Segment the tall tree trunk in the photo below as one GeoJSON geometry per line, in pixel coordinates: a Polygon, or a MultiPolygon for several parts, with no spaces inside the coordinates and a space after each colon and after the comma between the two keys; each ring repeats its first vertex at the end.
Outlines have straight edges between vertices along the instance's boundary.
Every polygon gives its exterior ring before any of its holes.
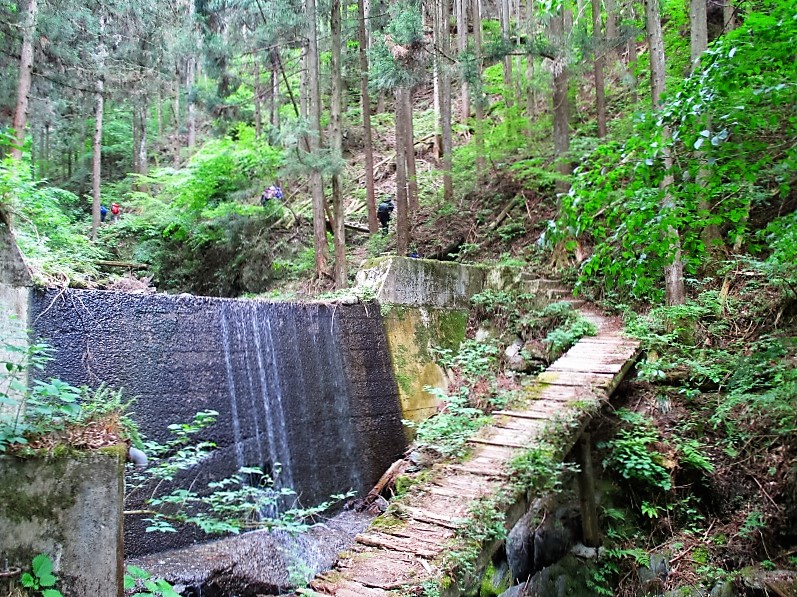
{"type": "Polygon", "coordinates": [[[260,139],[262,132],[262,92],[260,76],[260,67],[258,55],[256,51],[253,55],[253,95],[255,126],[255,134],[257,139],[260,139]]]}
{"type": "MultiPolygon", "coordinates": [[[[342,99],[341,36],[341,11],[340,0],[331,0],[330,9],[331,57],[331,77],[332,81],[330,107],[330,142],[334,155],[342,157],[342,141],[341,118],[343,110],[342,99]]],[[[332,198],[334,218],[334,250],[335,254],[334,269],[334,282],[336,290],[347,287],[347,275],[345,229],[345,211],[340,174],[333,174],[332,179],[332,198]]]]}
{"type": "MultiPolygon", "coordinates": [[[[309,145],[311,152],[317,152],[320,146],[320,132],[321,102],[319,82],[319,61],[317,41],[317,13],[315,0],[305,0],[305,12],[309,27],[308,31],[309,37],[306,57],[307,61],[308,108],[309,114],[310,134],[309,145]]],[[[324,209],[325,202],[322,178],[320,171],[314,169],[310,176],[311,182],[316,276],[319,280],[329,275],[328,266],[329,256],[326,235],[326,225],[324,209]]]]}
{"type": "Polygon", "coordinates": [[[97,233],[101,219],[100,215],[101,197],[100,193],[101,175],[102,139],[104,100],[103,96],[104,90],[104,82],[101,77],[96,83],[95,106],[95,130],[93,142],[92,183],[92,239],[96,241],[97,233]]]}
{"type": "MultiPolygon", "coordinates": [[[[457,48],[460,55],[467,50],[468,34],[468,0],[455,0],[457,24],[457,48]]],[[[471,112],[470,107],[470,92],[468,83],[463,77],[461,85],[461,93],[460,114],[459,119],[461,123],[465,123],[470,117],[471,112]]]]}
{"type": "Polygon", "coordinates": [[[137,156],[137,171],[139,174],[146,175],[148,171],[147,142],[147,127],[148,113],[147,96],[141,98],[140,103],[137,109],[138,113],[138,133],[137,138],[138,144],[136,148],[137,156]]]}
{"type": "Polygon", "coordinates": [[[403,109],[405,113],[404,130],[405,134],[404,143],[405,144],[407,185],[408,216],[417,214],[419,207],[419,203],[416,162],[415,157],[414,130],[412,103],[412,89],[406,89],[403,95],[404,104],[403,109]]]}
{"type": "Polygon", "coordinates": [[[472,0],[472,14],[474,33],[474,46],[475,60],[477,72],[477,78],[474,88],[475,120],[475,128],[474,141],[476,148],[476,163],[477,177],[483,173],[485,168],[484,151],[484,101],[482,85],[482,33],[481,10],[481,0],[472,0]]]}
{"type": "Polygon", "coordinates": [[[131,109],[131,118],[132,158],[132,172],[139,173],[139,137],[140,129],[138,121],[140,115],[137,106],[134,104],[131,109]]]}
{"type": "Polygon", "coordinates": [[[723,5],[723,32],[726,33],[736,28],[737,24],[735,14],[735,8],[733,0],[724,0],[723,5]]]}
{"type": "MultiPolygon", "coordinates": [[[[701,56],[707,50],[708,42],[706,0],[690,0],[690,28],[691,70],[693,75],[699,69],[701,56]]],[[[707,152],[699,150],[694,153],[696,159],[700,165],[696,178],[696,183],[698,187],[698,208],[704,218],[710,221],[712,214],[711,201],[706,190],[711,173],[707,165],[707,152]]],[[[710,223],[702,227],[701,238],[707,250],[712,254],[722,250],[723,242],[719,228],[716,224],[710,223]]],[[[704,124],[705,128],[710,130],[711,122],[707,119],[704,124]]]]}
{"type": "MultiPolygon", "coordinates": [[[[627,72],[629,80],[630,100],[632,105],[637,103],[638,99],[636,70],[638,61],[637,56],[637,37],[635,33],[631,33],[628,37],[626,44],[627,46],[626,56],[627,72]]],[[[628,0],[627,8],[631,19],[635,19],[635,7],[634,0],[628,0]]]]}
{"type": "Polygon", "coordinates": [[[616,49],[621,44],[618,37],[617,20],[617,10],[615,0],[605,0],[605,9],[606,15],[605,32],[606,44],[608,48],[616,49]]]}
{"type": "Polygon", "coordinates": [[[440,103],[442,154],[443,186],[444,202],[449,203],[453,200],[452,165],[452,117],[451,94],[451,80],[449,72],[443,61],[450,52],[449,7],[448,1],[438,2],[439,16],[437,20],[439,32],[439,46],[443,56],[439,57],[440,103]]]}
{"type": "MultiPolygon", "coordinates": [[[[513,104],[512,67],[512,57],[508,54],[503,57],[504,99],[507,108],[511,108],[513,104]]],[[[510,41],[509,37],[510,31],[510,5],[509,0],[501,0],[501,25],[503,42],[508,49],[510,41]]]]}
{"type": "Polygon", "coordinates": [[[405,103],[404,95],[407,94],[407,90],[399,86],[395,91],[395,126],[396,148],[396,218],[397,254],[403,256],[407,254],[409,245],[408,193],[407,192],[406,152],[405,141],[407,136],[405,131],[406,127],[405,121],[407,116],[403,107],[405,103]]]}
{"type": "Polygon", "coordinates": [[[279,130],[280,126],[280,117],[279,113],[280,105],[280,84],[279,80],[280,66],[280,57],[278,48],[273,48],[271,54],[271,106],[270,123],[275,130],[279,130]]]}
{"type": "Polygon", "coordinates": [[[707,9],[706,0],[690,0],[690,10],[689,14],[690,20],[690,30],[691,68],[691,72],[695,72],[700,57],[707,48],[708,41],[707,22],[707,9]]]}
{"type": "Polygon", "coordinates": [[[162,91],[160,84],[158,87],[156,101],[157,132],[157,137],[160,141],[163,135],[163,115],[162,104],[163,100],[162,91]]]}
{"type": "Polygon", "coordinates": [[[366,201],[368,216],[368,228],[372,234],[378,232],[378,226],[375,197],[373,143],[371,123],[371,104],[368,86],[368,66],[367,51],[368,45],[365,18],[365,0],[358,0],[358,23],[361,106],[364,141],[365,164],[366,201]]]}
{"type": "MultiPolygon", "coordinates": [[[[659,7],[659,0],[645,0],[646,18],[651,74],[651,98],[654,111],[661,109],[661,98],[665,91],[665,57],[659,7]]],[[[685,288],[683,274],[682,250],[679,231],[671,226],[667,232],[672,254],[672,263],[666,266],[664,271],[666,300],[668,305],[684,304],[685,300],[685,288]]],[[[673,209],[673,202],[671,188],[673,181],[673,161],[669,146],[670,131],[666,125],[662,132],[664,164],[665,174],[661,183],[663,209],[673,209]]]]}
{"type": "Polygon", "coordinates": [[[556,185],[558,194],[566,194],[570,186],[567,178],[571,172],[571,165],[567,157],[569,149],[569,111],[568,96],[569,72],[566,60],[565,42],[565,24],[568,14],[562,7],[551,20],[550,25],[553,40],[557,47],[557,55],[553,65],[553,130],[554,152],[556,159],[556,170],[561,176],[556,185]]]}
{"type": "Polygon", "coordinates": [[[598,130],[598,137],[601,138],[605,137],[607,133],[607,121],[605,101],[604,72],[604,51],[605,43],[601,34],[601,5],[600,0],[592,0],[593,31],[593,35],[595,50],[594,72],[596,96],[596,106],[598,130]]]}
{"type": "Polygon", "coordinates": [[[196,61],[197,59],[195,55],[191,55],[188,59],[186,70],[187,103],[188,107],[187,120],[187,145],[190,153],[193,153],[196,143],[196,118],[195,93],[196,61]]]}
{"type": "MultiPolygon", "coordinates": [[[[529,120],[529,135],[531,135],[532,118],[535,114],[536,110],[536,96],[533,85],[534,67],[534,57],[532,53],[528,52],[526,54],[526,115],[529,120]]],[[[534,4],[533,0],[526,0],[526,31],[527,39],[531,40],[534,34],[535,23],[534,14],[534,4]]]]}
{"type": "Polygon", "coordinates": [[[424,29],[432,31],[432,60],[433,58],[432,71],[433,93],[432,92],[434,120],[435,127],[433,141],[433,154],[438,161],[442,158],[442,144],[440,106],[440,82],[441,70],[440,66],[442,58],[440,48],[440,38],[441,24],[439,23],[440,13],[440,6],[442,2],[433,1],[429,2],[424,2],[424,14],[427,19],[424,29]]]}
{"type": "Polygon", "coordinates": [[[178,169],[180,160],[181,139],[180,141],[180,99],[181,87],[179,70],[176,74],[176,79],[174,83],[173,108],[174,121],[173,138],[173,166],[178,169]]]}
{"type": "Polygon", "coordinates": [[[22,43],[20,54],[20,63],[17,90],[17,99],[13,122],[15,138],[11,153],[12,158],[20,161],[25,140],[33,66],[33,40],[35,33],[38,8],[37,0],[28,0],[23,20],[22,43]]]}

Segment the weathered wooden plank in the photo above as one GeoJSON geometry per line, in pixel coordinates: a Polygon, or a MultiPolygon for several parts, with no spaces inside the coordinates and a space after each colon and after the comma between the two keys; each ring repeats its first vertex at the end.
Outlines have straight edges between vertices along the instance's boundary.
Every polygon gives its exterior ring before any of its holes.
{"type": "Polygon", "coordinates": [[[424,542],[414,539],[377,532],[359,533],[355,539],[358,543],[369,546],[395,551],[409,553],[422,557],[430,559],[436,557],[442,551],[442,545],[438,545],[436,550],[424,542]]]}
{"type": "Polygon", "coordinates": [[[408,553],[385,550],[377,550],[370,553],[358,554],[354,557],[345,560],[343,570],[347,579],[369,588],[383,589],[388,591],[400,588],[410,584],[419,584],[430,578],[437,570],[433,563],[408,553]]]}
{"type": "Polygon", "coordinates": [[[430,510],[408,506],[404,506],[401,511],[417,521],[434,524],[453,530],[457,529],[464,520],[464,518],[456,518],[451,516],[447,516],[430,510]]]}
{"type": "Polygon", "coordinates": [[[386,597],[390,594],[383,589],[369,588],[359,583],[348,580],[344,578],[330,578],[323,575],[320,575],[309,583],[310,588],[317,592],[338,597],[386,597]]]}
{"type": "Polygon", "coordinates": [[[529,444],[514,443],[506,441],[498,441],[486,439],[476,438],[472,438],[467,441],[470,443],[480,444],[494,446],[503,447],[507,447],[519,449],[529,449],[529,444]]]}
{"type": "Polygon", "coordinates": [[[479,465],[470,462],[468,463],[447,465],[446,469],[453,471],[455,474],[464,472],[474,475],[490,477],[496,477],[501,478],[509,476],[509,472],[503,470],[500,466],[496,466],[496,463],[492,463],[479,465]]]}

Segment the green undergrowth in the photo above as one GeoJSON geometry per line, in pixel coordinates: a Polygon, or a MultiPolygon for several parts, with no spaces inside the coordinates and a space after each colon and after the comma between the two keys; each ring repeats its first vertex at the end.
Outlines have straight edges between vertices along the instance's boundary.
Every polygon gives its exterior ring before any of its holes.
{"type": "MultiPolygon", "coordinates": [[[[614,430],[598,443],[601,464],[617,486],[604,508],[610,557],[600,567],[602,594],[629,595],[638,590],[629,571],[639,566],[638,553],[663,554],[681,561],[679,581],[708,592],[720,583],[741,584],[741,570],[797,569],[797,561],[788,555],[794,544],[793,519],[797,515],[796,486],[793,464],[797,450],[797,333],[792,307],[794,298],[778,278],[760,276],[755,268],[728,271],[725,285],[703,284],[704,290],[682,306],[655,308],[645,315],[628,315],[628,332],[641,339],[645,353],[637,368],[637,378],[620,408],[602,424],[614,430]]],[[[668,579],[665,589],[678,588],[678,579],[668,579]]]]}

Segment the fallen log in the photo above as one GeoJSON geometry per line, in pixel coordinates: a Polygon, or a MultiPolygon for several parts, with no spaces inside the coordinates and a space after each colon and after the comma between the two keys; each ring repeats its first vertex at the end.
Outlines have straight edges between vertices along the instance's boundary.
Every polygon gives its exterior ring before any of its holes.
{"type": "Polygon", "coordinates": [[[402,459],[394,462],[382,476],[370,492],[366,496],[356,507],[357,511],[362,511],[375,502],[386,487],[394,484],[396,478],[404,472],[409,465],[409,461],[402,459]]]}
{"type": "Polygon", "coordinates": [[[150,265],[142,263],[129,262],[106,260],[97,260],[95,263],[100,266],[113,267],[124,267],[134,269],[147,269],[150,265]]]}

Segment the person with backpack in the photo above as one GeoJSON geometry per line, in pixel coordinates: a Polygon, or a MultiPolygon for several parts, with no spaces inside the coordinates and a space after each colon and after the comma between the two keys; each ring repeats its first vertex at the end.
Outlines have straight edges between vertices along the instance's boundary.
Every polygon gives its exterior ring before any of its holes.
{"type": "Polygon", "coordinates": [[[106,207],[103,205],[101,205],[100,210],[100,217],[101,223],[105,222],[108,211],[106,207]]]}
{"type": "Polygon", "coordinates": [[[119,219],[120,211],[120,207],[118,203],[114,202],[113,202],[111,206],[111,212],[113,219],[114,222],[117,222],[119,219]]]}
{"type": "Polygon", "coordinates": [[[384,198],[377,208],[377,217],[381,225],[382,236],[387,235],[389,223],[394,207],[393,202],[388,198],[384,198]]]}
{"type": "Polygon", "coordinates": [[[272,185],[265,188],[261,196],[260,200],[261,206],[266,207],[268,201],[273,199],[278,201],[283,199],[284,195],[282,190],[280,186],[276,185],[272,185]]]}

